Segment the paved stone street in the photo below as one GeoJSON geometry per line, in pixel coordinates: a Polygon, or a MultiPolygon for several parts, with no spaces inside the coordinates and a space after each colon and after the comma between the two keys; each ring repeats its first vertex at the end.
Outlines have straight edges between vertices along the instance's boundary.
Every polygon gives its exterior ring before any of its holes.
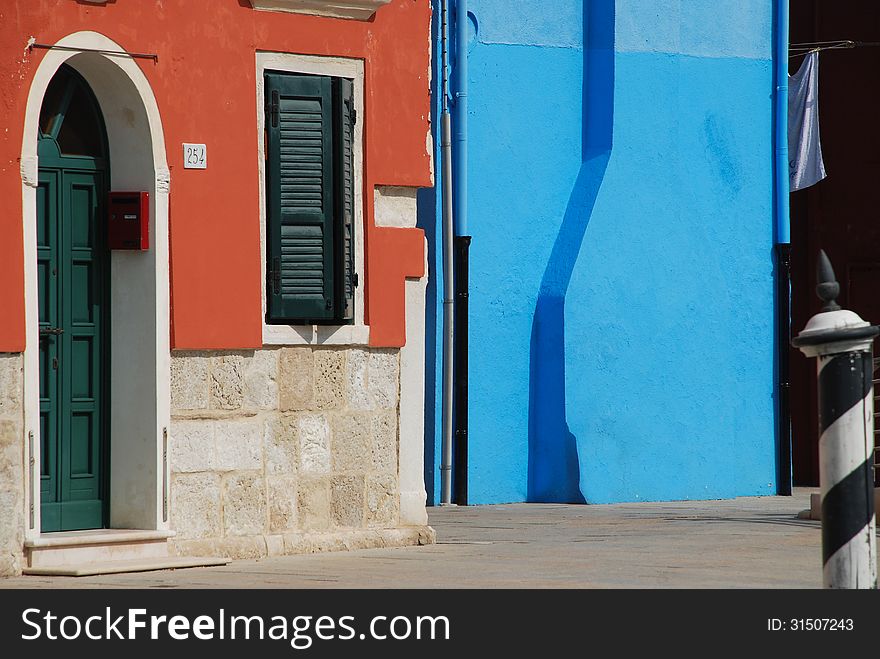
{"type": "Polygon", "coordinates": [[[480,588],[690,588],[821,588],[820,522],[796,519],[797,512],[809,507],[809,490],[798,489],[793,497],[742,498],[720,501],[577,506],[528,504],[430,509],[430,523],[437,530],[438,543],[432,546],[373,550],[240,561],[221,567],[77,578],[22,577],[0,580],[0,588],[48,587],[53,588],[437,588],[465,587],[480,588]]]}

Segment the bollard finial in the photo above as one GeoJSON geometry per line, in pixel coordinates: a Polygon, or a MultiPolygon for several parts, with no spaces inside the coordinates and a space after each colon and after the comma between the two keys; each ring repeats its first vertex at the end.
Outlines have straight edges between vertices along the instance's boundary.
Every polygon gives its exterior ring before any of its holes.
{"type": "Polygon", "coordinates": [[[802,331],[790,341],[793,347],[800,349],[807,357],[819,357],[850,352],[870,351],[873,342],[880,332],[880,326],[871,325],[852,311],[842,309],[836,301],[840,291],[840,286],[836,279],[830,260],[824,250],[818,253],[817,281],[816,292],[824,304],[820,312],[813,316],[802,331]]]}
{"type": "Polygon", "coordinates": [[[823,312],[836,311],[841,309],[836,300],[840,292],[840,286],[836,279],[831,262],[824,250],[820,250],[818,259],[817,270],[817,280],[818,284],[816,289],[818,297],[825,303],[822,309],[823,312]]]}

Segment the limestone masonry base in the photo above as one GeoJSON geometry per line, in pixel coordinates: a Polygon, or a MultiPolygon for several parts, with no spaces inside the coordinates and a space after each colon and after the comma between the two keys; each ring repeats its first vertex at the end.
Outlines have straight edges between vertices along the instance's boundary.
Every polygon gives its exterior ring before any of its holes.
{"type": "Polygon", "coordinates": [[[218,555],[233,558],[255,558],[285,554],[433,543],[434,533],[428,526],[405,526],[400,523],[399,448],[399,350],[310,346],[239,352],[174,352],[171,371],[172,421],[170,432],[171,492],[171,528],[177,532],[169,547],[177,555],[218,555]]]}
{"type": "MultiPolygon", "coordinates": [[[[171,362],[172,421],[169,430],[170,491],[170,530],[175,531],[167,546],[170,555],[254,558],[291,554],[431,544],[436,540],[429,525],[401,521],[400,452],[400,351],[396,349],[303,346],[228,352],[173,352],[171,362]]],[[[22,574],[25,537],[25,456],[28,444],[24,436],[23,357],[17,354],[0,354],[0,576],[22,574]]],[[[406,441],[422,442],[421,436],[406,441]]]]}
{"type": "Polygon", "coordinates": [[[23,394],[23,356],[19,353],[1,353],[0,358],[0,576],[21,574],[24,534],[24,487],[23,394]]]}

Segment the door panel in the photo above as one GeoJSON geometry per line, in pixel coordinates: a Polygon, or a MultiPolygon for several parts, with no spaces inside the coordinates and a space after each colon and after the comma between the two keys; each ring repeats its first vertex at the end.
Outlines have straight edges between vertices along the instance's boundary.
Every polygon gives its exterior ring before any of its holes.
{"type": "Polygon", "coordinates": [[[105,334],[107,258],[99,224],[103,209],[104,177],[101,171],[41,170],[41,200],[38,205],[38,259],[40,272],[41,324],[42,329],[54,328],[54,334],[43,334],[41,341],[41,415],[43,470],[42,507],[42,531],[87,529],[104,527],[105,517],[103,472],[107,406],[104,377],[107,366],[105,355],[105,334]]]}
{"type": "Polygon", "coordinates": [[[40,486],[42,506],[41,516],[43,530],[59,530],[61,522],[60,514],[59,469],[58,446],[59,439],[58,404],[60,397],[58,371],[55,367],[59,354],[60,336],[43,333],[47,328],[59,326],[61,317],[58,300],[59,262],[59,221],[61,197],[59,193],[61,172],[57,170],[46,170],[40,169],[37,196],[37,264],[38,282],[40,389],[40,423],[41,465],[40,486]]]}
{"type": "Polygon", "coordinates": [[[101,332],[101,294],[95,287],[102,278],[102,257],[97,240],[101,203],[102,175],[97,172],[73,172],[65,170],[62,177],[64,197],[62,239],[65,246],[64,255],[65,276],[61,297],[65,332],[62,336],[65,354],[62,385],[63,400],[67,410],[63,418],[64,428],[61,456],[61,488],[66,504],[62,512],[62,524],[66,529],[98,527],[102,525],[101,478],[101,437],[103,426],[101,418],[101,351],[98,346],[101,332]]]}

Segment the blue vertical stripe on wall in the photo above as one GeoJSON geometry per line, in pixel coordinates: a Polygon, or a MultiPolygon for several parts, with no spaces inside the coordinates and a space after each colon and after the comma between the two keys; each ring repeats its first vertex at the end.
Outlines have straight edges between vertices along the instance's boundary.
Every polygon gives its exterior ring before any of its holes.
{"type": "MultiPolygon", "coordinates": [[[[736,4],[736,11],[709,1],[562,0],[548,13],[544,3],[469,0],[479,28],[470,53],[470,229],[474,237],[471,259],[470,501],[477,503],[536,500],[600,502],[724,497],[775,492],[773,380],[772,179],[772,8],[756,0],[736,4]]],[[[431,238],[426,445],[429,500],[437,501],[436,457],[439,453],[439,259],[440,231],[437,195],[422,192],[419,219],[431,238]]]]}
{"type": "Polygon", "coordinates": [[[528,501],[585,503],[580,487],[580,463],[576,436],[572,434],[567,418],[566,395],[566,366],[576,375],[579,371],[577,363],[567,364],[565,325],[566,296],[587,228],[609,161],[613,139],[614,85],[614,0],[595,0],[583,14],[583,31],[587,47],[583,49],[581,103],[582,161],[540,283],[533,319],[530,362],[528,501]]]}

